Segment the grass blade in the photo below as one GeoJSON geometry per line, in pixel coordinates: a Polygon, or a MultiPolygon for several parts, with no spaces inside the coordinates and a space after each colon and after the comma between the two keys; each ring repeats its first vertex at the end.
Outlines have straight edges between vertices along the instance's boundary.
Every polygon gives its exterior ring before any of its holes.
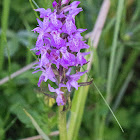
{"type": "Polygon", "coordinates": [[[123,68],[119,76],[118,81],[115,87],[114,92],[114,93],[118,93],[117,92],[120,88],[123,83],[123,82],[132,68],[134,66],[135,62],[140,54],[140,50],[138,50],[134,49],[129,56],[123,67],[123,68]]]}
{"type": "MultiPolygon", "coordinates": [[[[113,111],[106,100],[103,95],[99,89],[96,85],[94,81],[93,81],[92,85],[93,83],[93,85],[96,89],[103,100],[110,111],[117,123],[122,131],[123,133],[124,131],[120,124],[113,111]]],[[[88,76],[90,79],[89,75],[88,76]]]]}
{"type": "MultiPolygon", "coordinates": [[[[33,0],[29,0],[31,6],[33,10],[36,9],[33,4],[32,1],[33,0]]],[[[36,18],[40,19],[36,11],[34,11],[36,18]]],[[[39,7],[39,6],[38,5],[38,7],[39,7]]]]}
{"type": "Polygon", "coordinates": [[[116,57],[116,62],[114,68],[113,77],[113,81],[112,79],[113,83],[112,86],[114,86],[114,84],[119,74],[119,70],[121,67],[122,62],[124,54],[124,52],[125,48],[123,44],[118,43],[118,49],[116,53],[117,54],[116,57]]]}
{"type": "MultiPolygon", "coordinates": [[[[117,12],[116,21],[114,34],[112,48],[111,46],[111,51],[110,60],[108,73],[107,84],[106,95],[106,99],[107,100],[103,99],[111,112],[113,115],[113,116],[117,122],[120,127],[123,133],[123,130],[120,124],[114,114],[109,105],[110,103],[110,97],[112,90],[113,80],[113,76],[115,61],[115,56],[117,48],[118,34],[119,36],[120,25],[123,12],[124,4],[124,0],[119,0],[118,3],[117,12]]],[[[105,123],[105,119],[107,114],[105,114],[105,116],[104,114],[100,125],[99,134],[99,139],[103,140],[101,139],[103,139],[104,127],[105,123]]],[[[104,97],[102,96],[101,96],[102,98],[104,97]]],[[[100,95],[102,95],[101,93],[100,95]]]]}
{"type": "Polygon", "coordinates": [[[94,82],[93,80],[93,83],[96,89],[102,98],[108,108],[112,114],[119,126],[122,131],[123,133],[124,131],[119,122],[115,115],[110,107],[108,103],[98,88],[94,82]]]}
{"type": "MultiPolygon", "coordinates": [[[[131,79],[132,79],[133,73],[133,71],[131,71],[128,75],[125,81],[120,90],[118,95],[117,96],[115,101],[112,107],[112,110],[115,111],[117,109],[121,102],[124,96],[126,90],[129,84],[131,79]]],[[[107,124],[109,122],[111,118],[111,117],[109,112],[107,119],[107,124]]]]}
{"type": "Polygon", "coordinates": [[[45,139],[43,140],[51,140],[49,138],[42,130],[34,119],[25,109],[23,109],[26,114],[30,119],[32,123],[38,132],[42,137],[43,138],[45,139]]]}
{"type": "Polygon", "coordinates": [[[114,71],[113,67],[114,68],[115,57],[117,46],[118,37],[119,33],[120,26],[122,14],[123,12],[124,0],[119,0],[118,4],[117,15],[115,28],[113,42],[111,50],[110,62],[109,67],[107,82],[107,92],[106,99],[108,103],[110,99],[110,96],[112,89],[113,71],[114,71]]]}
{"type": "Polygon", "coordinates": [[[13,125],[13,123],[14,125],[17,119],[17,117],[15,117],[8,125],[5,129],[5,132],[10,129],[13,125]]]}
{"type": "Polygon", "coordinates": [[[39,7],[35,1],[33,0],[32,1],[37,8],[39,8],[39,7]]]}

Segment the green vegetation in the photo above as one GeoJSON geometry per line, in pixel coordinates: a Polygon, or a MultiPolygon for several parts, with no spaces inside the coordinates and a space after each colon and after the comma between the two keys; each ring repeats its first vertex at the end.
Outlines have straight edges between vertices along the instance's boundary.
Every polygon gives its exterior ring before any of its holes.
{"type": "MultiPolygon", "coordinates": [[[[139,140],[140,134],[140,112],[139,114],[140,97],[139,93],[140,89],[140,27],[140,0],[113,0],[111,3],[109,12],[101,36],[98,46],[96,49],[92,46],[90,40],[87,41],[92,47],[88,50],[93,52],[93,58],[92,65],[87,75],[82,77],[81,82],[89,81],[93,78],[94,83],[89,86],[80,87],[78,91],[72,91],[71,96],[72,101],[68,101],[71,106],[71,110],[68,110],[67,116],[67,123],[69,127],[67,136],[69,140],[139,140]],[[102,98],[106,99],[118,120],[124,130],[124,134],[121,130],[105,102],[102,98]]],[[[36,27],[38,14],[33,9],[37,8],[37,6],[46,8],[51,7],[52,0],[28,0],[30,1],[16,0],[12,1],[8,0],[2,0],[0,3],[0,79],[4,79],[8,75],[10,80],[2,85],[0,80],[0,140],[16,140],[34,136],[40,135],[45,139],[58,140],[60,136],[50,136],[53,132],[58,130],[58,108],[53,99],[40,92],[41,90],[49,94],[46,83],[43,83],[41,89],[37,88],[37,84],[40,73],[32,74],[33,70],[31,69],[12,79],[10,75],[25,66],[36,60],[36,57],[30,49],[34,47],[37,35],[30,31],[36,27]]],[[[78,28],[87,28],[87,31],[83,35],[83,36],[89,32],[91,32],[95,23],[102,4],[102,0],[82,0],[80,5],[84,10],[76,17],[76,23],[78,28]]],[[[85,65],[82,69],[86,69],[85,65]]],[[[86,57],[89,59],[90,55],[86,57]]],[[[62,121],[61,123],[66,123],[62,121]]]]}

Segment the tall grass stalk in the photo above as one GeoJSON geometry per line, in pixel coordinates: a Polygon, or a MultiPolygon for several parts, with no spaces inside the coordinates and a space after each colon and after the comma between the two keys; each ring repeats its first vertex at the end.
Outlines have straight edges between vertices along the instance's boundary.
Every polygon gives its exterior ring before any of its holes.
{"type": "Polygon", "coordinates": [[[137,6],[134,14],[132,18],[131,19],[131,25],[133,26],[135,21],[139,18],[140,14],[140,1],[138,0],[135,2],[137,3],[136,6],[137,6]]]}
{"type": "MultiPolygon", "coordinates": [[[[119,106],[124,96],[126,90],[132,78],[134,72],[132,70],[128,75],[126,79],[119,92],[114,103],[112,107],[112,110],[115,111],[119,106]]],[[[107,118],[107,122],[109,122],[111,118],[111,115],[110,112],[107,118]]]]}
{"type": "Polygon", "coordinates": [[[107,102],[110,102],[110,97],[112,90],[113,74],[115,63],[115,57],[117,46],[118,37],[119,33],[120,26],[122,14],[123,12],[124,0],[119,0],[118,3],[117,13],[116,22],[114,34],[112,47],[111,48],[111,52],[110,59],[109,68],[107,82],[107,91],[106,91],[107,93],[106,98],[107,102]]]}
{"type": "Polygon", "coordinates": [[[7,41],[6,37],[6,33],[8,26],[8,21],[10,6],[10,0],[3,0],[3,8],[1,20],[2,32],[1,36],[0,51],[0,72],[3,68],[4,56],[4,47],[6,43],[6,39],[7,41]]]}
{"type": "Polygon", "coordinates": [[[35,1],[33,0],[32,1],[37,8],[39,8],[39,7],[35,1]]]}
{"type": "Polygon", "coordinates": [[[134,49],[129,56],[126,62],[123,67],[120,75],[119,76],[118,81],[115,87],[114,93],[118,93],[117,92],[120,88],[128,74],[132,68],[134,66],[135,62],[140,54],[140,50],[134,49]]]}
{"type": "Polygon", "coordinates": [[[114,87],[115,82],[117,79],[118,73],[119,75],[119,70],[121,66],[124,53],[125,47],[123,44],[119,43],[118,44],[117,43],[118,47],[116,54],[117,54],[116,57],[116,62],[114,67],[113,78],[112,82],[113,81],[112,87],[113,85],[114,87]]]}
{"type": "Polygon", "coordinates": [[[30,51],[28,49],[31,48],[32,42],[32,38],[30,37],[28,38],[29,44],[27,47],[28,48],[27,50],[26,63],[27,64],[31,63],[32,59],[32,55],[30,51]]]}
{"type": "MultiPolygon", "coordinates": [[[[109,105],[110,101],[110,98],[112,91],[113,74],[115,63],[115,57],[117,46],[118,37],[120,28],[121,19],[123,11],[124,4],[124,0],[119,0],[118,3],[117,11],[116,20],[114,35],[113,39],[113,43],[111,48],[111,52],[110,59],[109,68],[107,82],[106,99],[105,102],[106,100],[109,105]]],[[[100,125],[99,134],[99,139],[102,140],[103,140],[104,130],[105,121],[106,117],[107,113],[105,116],[104,114],[100,125]]],[[[123,132],[123,130],[120,125],[119,122],[117,122],[122,130],[123,132]]]]}
{"type": "Polygon", "coordinates": [[[6,45],[5,45],[7,50],[8,58],[8,74],[10,81],[11,79],[11,61],[9,49],[7,43],[7,39],[6,41],[6,45]]]}
{"type": "MultiPolygon", "coordinates": [[[[32,60],[32,53],[31,55],[32,51],[30,51],[32,44],[32,39],[29,35],[28,39],[29,45],[28,43],[27,49],[26,62],[26,64],[29,64],[32,60]]],[[[25,18],[22,19],[22,20],[25,26],[27,31],[28,31],[29,34],[31,30],[29,23],[28,25],[28,23],[25,19],[25,18]]],[[[24,16],[23,14],[22,17],[24,17],[24,16]]]]}
{"type": "Polygon", "coordinates": [[[28,116],[31,121],[33,125],[37,131],[42,137],[44,140],[50,140],[50,138],[45,134],[36,121],[27,111],[28,110],[23,109],[23,110],[27,116],[28,116]]]}
{"type": "MultiPolygon", "coordinates": [[[[31,1],[33,0],[29,0],[31,6],[33,10],[36,9],[34,6],[33,2],[31,1]]],[[[40,19],[36,11],[34,11],[35,15],[38,19],[40,19]]],[[[36,2],[37,8],[40,6],[38,6],[36,2]]]]}

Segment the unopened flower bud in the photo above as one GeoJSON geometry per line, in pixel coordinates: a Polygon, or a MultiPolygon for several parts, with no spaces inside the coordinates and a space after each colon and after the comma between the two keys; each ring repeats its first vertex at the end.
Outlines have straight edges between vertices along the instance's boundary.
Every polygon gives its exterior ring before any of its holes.
{"type": "Polygon", "coordinates": [[[56,7],[57,6],[57,2],[54,0],[53,4],[52,2],[53,7],[56,7]]]}

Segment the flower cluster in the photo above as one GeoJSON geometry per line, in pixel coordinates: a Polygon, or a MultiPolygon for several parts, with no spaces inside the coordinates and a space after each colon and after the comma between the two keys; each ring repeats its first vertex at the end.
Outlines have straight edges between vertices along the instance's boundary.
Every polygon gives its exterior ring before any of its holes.
{"type": "Polygon", "coordinates": [[[39,33],[36,43],[36,47],[33,49],[37,51],[36,54],[37,55],[41,56],[35,68],[35,72],[39,71],[43,71],[39,79],[38,86],[40,87],[41,82],[44,81],[46,82],[48,79],[54,82],[58,85],[58,89],[55,89],[49,85],[48,84],[49,89],[51,92],[55,92],[57,95],[56,101],[58,105],[63,105],[66,103],[64,95],[64,92],[60,90],[63,87],[67,88],[70,93],[72,87],[78,89],[79,86],[77,82],[80,78],[86,71],[84,72],[78,72],[77,70],[75,74],[71,74],[71,69],[73,66],[76,67],[82,66],[87,63],[86,58],[85,60],[84,56],[90,53],[83,53],[79,51],[82,49],[89,48],[89,46],[84,42],[86,41],[82,41],[83,37],[82,38],[81,33],[85,31],[85,29],[77,29],[75,23],[75,17],[81,10],[82,12],[82,8],[77,8],[80,2],[76,1],[72,2],[69,6],[68,4],[70,0],[59,0],[59,2],[54,1],[53,3],[54,11],[50,9],[45,10],[44,8],[41,8],[34,10],[40,12],[40,16],[43,20],[42,21],[38,19],[37,19],[39,26],[32,30],[35,32],[39,33]]]}

